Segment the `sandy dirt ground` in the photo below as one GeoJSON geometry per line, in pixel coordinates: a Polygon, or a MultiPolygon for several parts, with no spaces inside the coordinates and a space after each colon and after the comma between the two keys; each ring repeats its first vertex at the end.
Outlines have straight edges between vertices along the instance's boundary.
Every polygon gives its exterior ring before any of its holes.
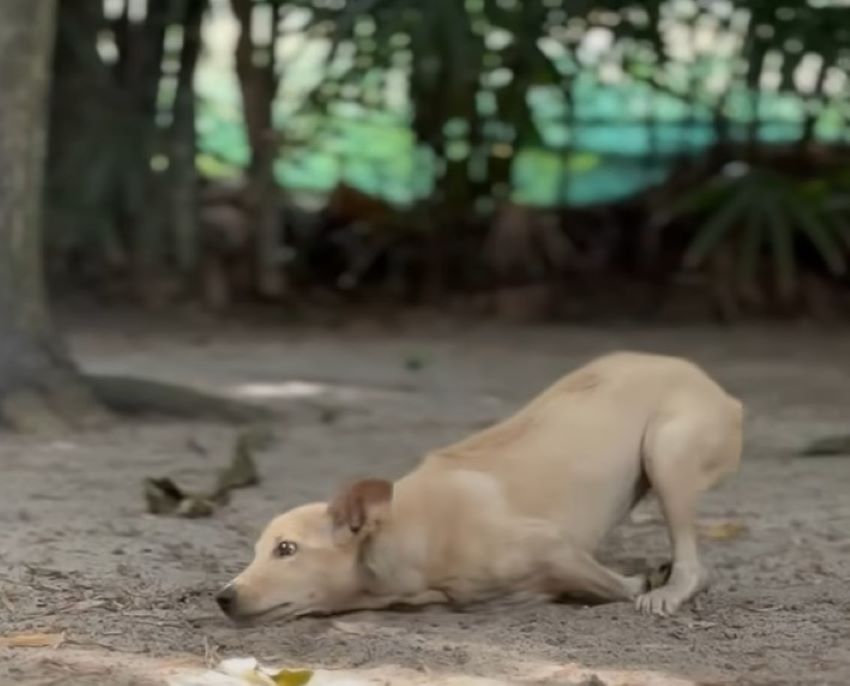
{"type": "MultiPolygon", "coordinates": [[[[137,322],[106,319],[71,329],[74,353],[86,368],[182,382],[279,407],[285,414],[276,427],[277,443],[258,456],[262,485],[236,493],[230,504],[210,519],[182,520],[145,514],[141,485],[144,476],[170,476],[187,486],[206,486],[229,456],[235,430],[226,426],[169,421],[119,424],[106,430],[46,441],[0,435],[0,636],[17,631],[64,632],[64,643],[55,649],[0,648],[0,684],[157,684],[164,671],[247,655],[287,665],[371,670],[387,683],[440,683],[451,675],[472,675],[523,684],[752,684],[850,684],[850,458],[799,458],[793,452],[812,438],[850,428],[850,333],[799,329],[462,328],[436,324],[389,331],[373,327],[321,330],[200,326],[164,330],[137,322]],[[737,528],[730,537],[705,540],[703,553],[718,575],[714,587],[674,618],[646,618],[627,605],[553,605],[464,613],[435,609],[414,613],[358,613],[335,619],[305,619],[283,625],[237,630],[216,613],[211,594],[249,559],[254,536],[270,516],[306,500],[326,498],[340,482],[361,475],[399,476],[428,449],[445,444],[507,414],[568,369],[594,355],[620,347],[689,355],[704,365],[748,405],[745,465],[739,477],[704,498],[701,515],[706,524],[733,523],[737,528]]],[[[611,538],[604,555],[614,565],[667,559],[667,540],[651,499],[611,538]]]]}

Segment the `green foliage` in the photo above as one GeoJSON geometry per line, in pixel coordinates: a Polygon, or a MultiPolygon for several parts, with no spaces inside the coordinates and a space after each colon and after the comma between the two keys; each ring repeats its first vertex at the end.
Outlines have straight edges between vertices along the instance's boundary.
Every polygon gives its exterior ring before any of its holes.
{"type": "MultiPolygon", "coordinates": [[[[487,215],[507,199],[532,206],[591,205],[621,200],[671,181],[670,174],[686,156],[752,160],[768,159],[777,146],[796,146],[792,168],[818,169],[817,152],[849,142],[850,6],[831,0],[475,0],[200,0],[86,3],[61,0],[52,128],[51,202],[62,214],[51,236],[67,252],[82,243],[100,243],[99,251],[120,254],[122,264],[167,263],[176,244],[196,239],[185,214],[170,209],[185,206],[194,174],[178,173],[178,162],[195,159],[203,177],[250,177],[258,141],[267,148],[266,166],[286,188],[329,191],[341,181],[399,205],[430,204],[433,211],[418,213],[439,229],[468,225],[471,214],[487,215]],[[221,24],[210,26],[237,7],[254,46],[234,61],[221,24]],[[191,60],[184,59],[190,7],[203,8],[207,42],[191,60]],[[180,112],[197,127],[197,157],[184,127],[173,125],[180,112]],[[264,72],[254,82],[247,109],[245,72],[264,72]],[[179,110],[194,82],[196,102],[179,110]]],[[[810,246],[831,274],[844,275],[847,261],[843,181],[803,181],[756,164],[737,178],[718,177],[679,203],[678,216],[698,217],[701,223],[685,260],[696,267],[733,245],[739,280],[758,281],[767,269],[779,295],[790,299],[796,291],[801,246],[810,246]]]]}
{"type": "Polygon", "coordinates": [[[721,173],[682,197],[673,208],[673,216],[680,218],[699,217],[699,222],[684,257],[685,266],[699,267],[721,247],[731,246],[735,254],[737,277],[742,285],[748,287],[758,282],[765,261],[769,260],[775,294],[785,302],[797,296],[798,269],[796,245],[806,240],[832,275],[843,276],[847,271],[847,254],[850,249],[850,218],[846,212],[848,193],[847,174],[841,174],[815,180],[802,180],[768,168],[745,167],[738,173],[721,173]]]}
{"type": "MultiPolygon", "coordinates": [[[[839,140],[845,135],[847,91],[840,86],[849,61],[850,8],[800,0],[777,3],[755,0],[699,2],[695,0],[636,1],[519,0],[291,0],[280,9],[285,35],[307,38],[282,73],[281,125],[289,144],[282,152],[284,166],[293,155],[303,161],[302,170],[287,170],[286,179],[325,188],[334,175],[372,192],[382,193],[383,183],[351,174],[352,166],[365,170],[380,135],[339,159],[333,144],[353,122],[376,123],[384,113],[394,119],[388,128],[411,128],[416,146],[398,148],[392,157],[404,157],[435,182],[394,190],[393,198],[420,199],[423,194],[466,206],[512,193],[517,200],[546,204],[603,202],[637,192],[664,179],[677,156],[703,153],[717,143],[769,145],[802,139],[839,140]],[[602,156],[592,170],[575,165],[570,160],[587,153],[602,156]],[[330,41],[330,53],[311,62],[302,57],[330,41]],[[532,172],[527,164],[537,150],[544,165],[532,172]],[[524,181],[538,173],[547,192],[524,181]],[[652,171],[644,178],[634,170],[642,164],[652,171]]],[[[388,178],[402,179],[391,170],[388,178]]]]}

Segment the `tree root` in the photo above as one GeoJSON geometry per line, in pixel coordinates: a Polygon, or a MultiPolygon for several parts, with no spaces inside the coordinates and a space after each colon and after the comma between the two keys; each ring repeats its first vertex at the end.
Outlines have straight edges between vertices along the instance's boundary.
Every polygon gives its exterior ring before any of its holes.
{"type": "Polygon", "coordinates": [[[131,377],[62,373],[40,384],[17,389],[0,396],[0,424],[15,432],[44,436],[57,436],[76,430],[98,429],[110,425],[117,415],[168,417],[187,420],[203,420],[236,424],[247,424],[271,420],[275,415],[270,409],[202,392],[188,387],[131,377]]]}
{"type": "Polygon", "coordinates": [[[46,385],[46,395],[47,401],[53,410],[74,428],[83,429],[95,429],[102,428],[110,424],[114,418],[107,405],[100,402],[84,379],[75,374],[64,374],[46,385]]]}
{"type": "Polygon", "coordinates": [[[86,374],[82,377],[92,390],[95,398],[103,405],[121,414],[132,415],[156,415],[191,420],[207,420],[238,424],[244,424],[271,419],[274,415],[273,411],[267,408],[210,394],[187,387],[168,383],[131,377],[86,374]]]}
{"type": "Polygon", "coordinates": [[[50,406],[45,395],[37,390],[26,389],[12,392],[4,396],[0,402],[0,421],[14,432],[44,436],[52,436],[64,433],[72,429],[72,425],[50,406]]]}
{"type": "Polygon", "coordinates": [[[814,457],[823,456],[830,456],[845,455],[850,456],[850,433],[843,435],[829,436],[814,441],[803,449],[800,453],[801,455],[814,457]]]}
{"type": "Polygon", "coordinates": [[[0,422],[17,432],[44,435],[55,435],[76,429],[92,429],[101,427],[109,423],[111,415],[92,394],[88,386],[71,370],[59,368],[46,373],[39,383],[15,388],[0,398],[0,422]]]}

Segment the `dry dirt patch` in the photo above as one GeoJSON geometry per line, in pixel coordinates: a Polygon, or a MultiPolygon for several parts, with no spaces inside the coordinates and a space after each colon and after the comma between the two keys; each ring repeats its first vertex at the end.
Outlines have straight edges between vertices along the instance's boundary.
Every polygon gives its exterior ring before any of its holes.
{"type": "MultiPolygon", "coordinates": [[[[656,330],[444,330],[399,334],[370,331],[335,333],[218,330],[212,339],[191,331],[79,329],[74,337],[75,352],[89,369],[135,373],[257,399],[290,412],[278,427],[279,443],[257,457],[263,484],[235,494],[231,503],[211,519],[181,520],[145,515],[140,482],[148,475],[169,475],[188,485],[203,485],[226,458],[234,433],[228,426],[171,422],[123,424],[105,431],[46,442],[0,436],[0,632],[65,632],[64,644],[52,650],[0,648],[0,684],[129,684],[186,659],[199,666],[226,656],[251,655],[269,662],[342,669],[388,670],[399,679],[475,676],[523,683],[580,683],[594,674],[605,683],[850,684],[850,458],[793,458],[792,451],[813,437],[850,427],[850,336],[750,329],[731,333],[706,329],[656,330]],[[337,483],[365,473],[395,477],[411,467],[425,449],[446,443],[513,409],[571,366],[598,352],[626,347],[686,354],[701,361],[748,404],[746,462],[740,477],[705,499],[702,514],[708,526],[731,521],[742,526],[706,542],[706,556],[717,571],[717,584],[699,603],[672,619],[646,619],[625,605],[531,607],[496,613],[454,613],[437,609],[412,614],[366,613],[339,620],[307,619],[287,625],[237,630],[216,614],[210,593],[245,563],[256,531],[272,514],[305,500],[326,497],[337,483]]],[[[611,541],[605,554],[614,564],[666,557],[666,538],[651,501],[611,541]]]]}

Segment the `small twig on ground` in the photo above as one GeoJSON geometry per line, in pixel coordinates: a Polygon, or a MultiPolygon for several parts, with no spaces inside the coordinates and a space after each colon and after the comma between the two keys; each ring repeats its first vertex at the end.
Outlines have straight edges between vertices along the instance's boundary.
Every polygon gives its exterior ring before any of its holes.
{"type": "Polygon", "coordinates": [[[0,590],[0,605],[3,606],[10,616],[15,614],[15,606],[9,598],[8,594],[0,590]]]}
{"type": "Polygon", "coordinates": [[[214,668],[221,660],[217,647],[213,645],[208,636],[203,636],[204,654],[204,663],[207,668],[210,669],[214,668]]]}

